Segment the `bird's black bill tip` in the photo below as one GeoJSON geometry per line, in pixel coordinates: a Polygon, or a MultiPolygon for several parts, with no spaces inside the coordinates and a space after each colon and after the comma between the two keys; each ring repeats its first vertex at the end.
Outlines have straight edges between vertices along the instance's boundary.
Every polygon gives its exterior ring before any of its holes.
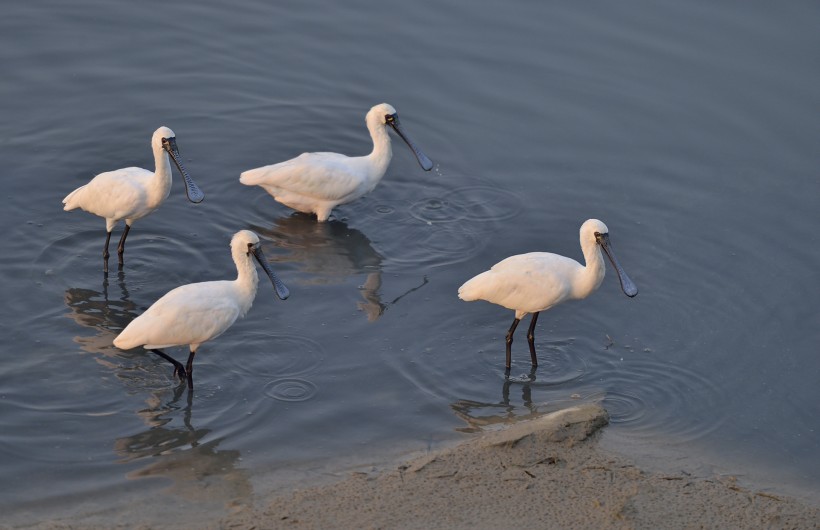
{"type": "Polygon", "coordinates": [[[186,194],[190,202],[197,204],[202,202],[205,198],[204,194],[201,190],[196,184],[191,181],[186,180],[186,194]]]}
{"type": "Polygon", "coordinates": [[[419,164],[424,171],[431,171],[434,165],[431,159],[424,154],[421,150],[409,137],[401,126],[397,115],[394,114],[388,123],[410,148],[414,154],[419,164]]]}
{"type": "Polygon", "coordinates": [[[254,256],[269,278],[274,288],[275,293],[280,300],[286,300],[290,295],[290,291],[286,286],[273,271],[265,258],[260,246],[257,245],[252,252],[254,256]]]}
{"type": "Polygon", "coordinates": [[[637,286],[633,283],[629,277],[622,277],[621,280],[621,285],[622,289],[626,295],[632,298],[633,297],[637,296],[638,292],[637,286]]]}
{"type": "Polygon", "coordinates": [[[624,270],[617,259],[612,249],[608,234],[602,234],[598,239],[598,241],[617,273],[622,291],[631,298],[637,296],[638,292],[638,288],[624,270]]]}
{"type": "Polygon", "coordinates": [[[290,295],[289,289],[285,285],[280,282],[274,282],[275,291],[280,300],[286,300],[290,295]]]}
{"type": "Polygon", "coordinates": [[[417,158],[420,165],[425,171],[431,171],[434,165],[432,161],[428,157],[422,153],[418,153],[417,158]]]}

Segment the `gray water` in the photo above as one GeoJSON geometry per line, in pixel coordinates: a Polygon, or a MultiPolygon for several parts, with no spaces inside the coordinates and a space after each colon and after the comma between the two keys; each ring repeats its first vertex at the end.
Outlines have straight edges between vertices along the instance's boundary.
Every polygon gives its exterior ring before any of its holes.
{"type": "Polygon", "coordinates": [[[7,2],[0,17],[0,154],[3,195],[0,271],[2,352],[0,373],[0,512],[9,525],[59,518],[105,521],[207,520],[296,480],[320,479],[359,465],[438,447],[490,425],[584,400],[601,401],[613,417],[606,436],[687,457],[674,463],[684,470],[704,465],[768,489],[820,500],[820,406],[818,228],[820,108],[820,6],[814,2],[470,2],[463,0],[400,2],[116,2],[7,2]],[[110,344],[120,329],[168,290],[184,283],[233,277],[229,236],[245,227],[259,232],[266,255],[293,295],[282,303],[264,282],[248,317],[199,350],[194,393],[176,386],[169,364],[140,350],[119,351],[110,344]],[[487,303],[464,303],[455,297],[459,284],[512,253],[550,251],[581,259],[577,228],[592,216],[607,222],[620,261],[641,290],[634,300],[621,294],[611,268],[598,293],[541,314],[536,336],[541,365],[531,373],[524,332],[519,328],[510,378],[505,378],[503,339],[513,312],[487,303]],[[315,150],[364,155],[370,148],[363,114],[383,100],[396,106],[406,129],[437,165],[429,174],[421,171],[409,150],[394,137],[394,158],[382,183],[369,196],[338,208],[325,225],[276,203],[263,190],[238,184],[239,172],[315,150]],[[188,171],[207,196],[199,206],[186,202],[178,172],[169,199],[157,212],[133,225],[122,271],[102,274],[103,220],[81,211],[63,212],[60,199],[101,171],[152,164],[149,137],[160,124],[173,128],[188,171]]]}

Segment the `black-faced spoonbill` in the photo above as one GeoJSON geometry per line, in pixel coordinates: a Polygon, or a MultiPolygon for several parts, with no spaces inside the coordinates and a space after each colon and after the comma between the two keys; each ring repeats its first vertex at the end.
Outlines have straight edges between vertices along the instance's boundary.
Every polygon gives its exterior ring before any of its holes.
{"type": "Polygon", "coordinates": [[[511,367],[511,348],[514,333],[521,319],[529,313],[533,314],[527,336],[533,366],[538,366],[534,342],[534,330],[539,313],[567,300],[584,299],[599,287],[605,275],[605,267],[601,250],[606,254],[617,272],[623,292],[630,297],[638,295],[638,289],[619,264],[612,250],[607,225],[596,219],[589,219],[580,227],[580,241],[586,265],[583,266],[574,260],[557,254],[536,252],[512,256],[505,259],[463,284],[458,291],[459,298],[466,301],[485,300],[515,311],[515,318],[506,336],[506,369],[511,367]]]}
{"type": "Polygon", "coordinates": [[[412,141],[401,126],[395,109],[390,104],[382,103],[371,108],[366,117],[366,123],[373,141],[373,150],[368,156],[350,157],[341,154],[324,152],[304,153],[291,160],[246,171],[241,174],[240,182],[248,186],[258,185],[270,193],[276,201],[301,212],[316,214],[319,221],[327,220],[335,206],[353,201],[372,191],[383,177],[392,157],[391,140],[385,127],[390,126],[410,147],[424,171],[432,170],[433,163],[412,141]]]}
{"type": "Polygon", "coordinates": [[[122,266],[126,238],[134,221],[148,215],[160,206],[169,195],[172,182],[172,172],[169,160],[170,155],[183,177],[185,183],[187,198],[194,203],[199,203],[204,199],[204,195],[184,169],[177,146],[174,131],[164,126],[157,129],[153,134],[151,143],[155,161],[155,171],[151,172],[143,168],[131,167],[103,173],[96,176],[87,184],[76,189],[63,199],[64,210],[68,211],[79,208],[106,219],[106,239],[103,253],[104,263],[104,272],[108,272],[109,243],[113,229],[119,221],[125,219],[125,228],[117,248],[119,263],[122,266]]]}
{"type": "Polygon", "coordinates": [[[201,344],[222,334],[240,317],[244,316],[251,307],[257,292],[258,276],[251,257],[255,257],[272,282],[277,296],[284,301],[289,295],[288,289],[270,268],[261,250],[259,238],[254,232],[243,230],[236,233],[231,240],[231,253],[237,269],[237,279],[196,283],[184,285],[171,290],[130,323],[112,342],[115,346],[124,350],[141,346],[163,357],[175,366],[174,374],[182,380],[187,379],[188,385],[192,389],[192,370],[195,353],[201,344]],[[189,345],[190,351],[186,367],[165,353],[160,348],[189,345]]]}

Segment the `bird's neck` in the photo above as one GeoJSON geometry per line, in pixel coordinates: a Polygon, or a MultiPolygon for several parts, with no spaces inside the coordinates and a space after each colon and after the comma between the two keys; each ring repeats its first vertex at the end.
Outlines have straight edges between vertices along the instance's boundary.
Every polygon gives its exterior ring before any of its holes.
{"type": "Polygon", "coordinates": [[[167,152],[161,148],[154,149],[155,167],[155,172],[148,190],[149,198],[149,202],[157,205],[164,201],[168,196],[170,192],[172,181],[172,172],[170,158],[167,152]]]}
{"type": "Polygon", "coordinates": [[[599,287],[602,282],[605,275],[605,267],[600,246],[594,241],[590,243],[586,242],[582,242],[582,248],[585,260],[585,265],[582,270],[573,290],[573,294],[575,298],[584,298],[590,294],[599,287]]]}
{"type": "Polygon", "coordinates": [[[243,317],[252,305],[256,294],[259,280],[257,272],[250,256],[241,251],[233,256],[237,269],[237,278],[234,282],[239,295],[238,300],[240,307],[240,313],[243,317]]]}
{"type": "Polygon", "coordinates": [[[368,127],[373,141],[373,150],[368,156],[371,169],[369,177],[377,182],[383,177],[390,162],[392,157],[392,149],[391,142],[386,126],[379,124],[368,127]]]}

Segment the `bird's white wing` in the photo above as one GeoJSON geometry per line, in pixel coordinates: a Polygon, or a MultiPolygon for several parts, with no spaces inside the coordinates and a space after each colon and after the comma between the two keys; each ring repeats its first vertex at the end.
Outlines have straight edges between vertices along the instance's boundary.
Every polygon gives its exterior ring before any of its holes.
{"type": "Polygon", "coordinates": [[[273,194],[278,190],[316,199],[332,201],[341,199],[355,192],[362,183],[362,177],[353,170],[359,165],[357,158],[334,153],[325,153],[304,153],[298,157],[287,161],[246,171],[241,174],[240,181],[247,185],[260,185],[273,194]]]}
{"type": "Polygon", "coordinates": [[[224,295],[233,282],[223,281],[217,281],[184,285],[167,293],[127,326],[114,342],[115,346],[125,349],[141,346],[151,349],[190,344],[198,344],[219,336],[233,324],[240,315],[240,308],[231,296],[224,295]]]}
{"type": "Polygon", "coordinates": [[[512,309],[530,313],[544,310],[568,298],[571,292],[571,279],[581,266],[573,260],[559,255],[539,252],[512,256],[496,264],[489,270],[466,282],[459,291],[460,297],[466,301],[481,299],[512,309]]]}
{"type": "Polygon", "coordinates": [[[145,200],[145,189],[144,182],[151,177],[152,173],[142,168],[130,167],[100,174],[95,177],[87,184],[75,190],[64,199],[65,209],[70,210],[78,207],[86,211],[105,218],[115,218],[120,219],[128,217],[134,211],[135,205],[142,205],[145,200]]]}

